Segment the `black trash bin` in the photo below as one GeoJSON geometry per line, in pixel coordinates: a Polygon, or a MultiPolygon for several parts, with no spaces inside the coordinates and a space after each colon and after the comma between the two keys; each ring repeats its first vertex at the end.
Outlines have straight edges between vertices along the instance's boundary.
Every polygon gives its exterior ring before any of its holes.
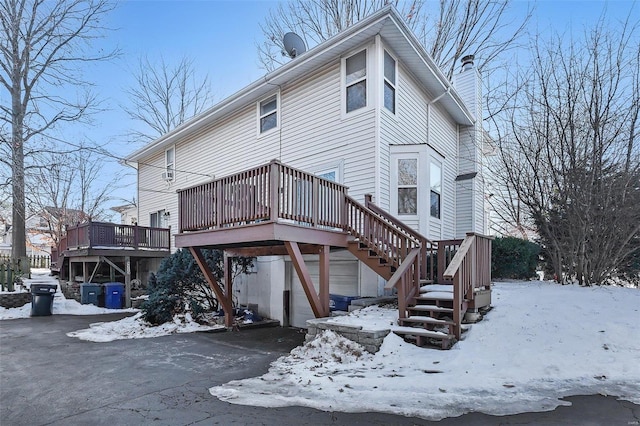
{"type": "Polygon", "coordinates": [[[52,309],[54,297],[57,287],[55,284],[41,284],[33,283],[31,286],[31,297],[32,301],[31,312],[30,316],[48,316],[52,315],[52,309]]]}

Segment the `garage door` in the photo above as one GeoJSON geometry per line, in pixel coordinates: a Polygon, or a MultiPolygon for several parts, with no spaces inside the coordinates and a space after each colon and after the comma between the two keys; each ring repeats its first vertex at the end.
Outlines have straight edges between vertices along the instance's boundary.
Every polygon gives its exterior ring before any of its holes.
{"type": "MultiPolygon", "coordinates": [[[[348,296],[353,296],[358,295],[359,270],[358,261],[336,261],[334,260],[330,262],[330,293],[348,296]]],[[[311,319],[315,317],[298,276],[291,262],[287,262],[289,270],[291,272],[290,325],[295,327],[306,328],[306,320],[311,319]]],[[[307,261],[306,263],[317,293],[319,288],[319,261],[307,261]]]]}

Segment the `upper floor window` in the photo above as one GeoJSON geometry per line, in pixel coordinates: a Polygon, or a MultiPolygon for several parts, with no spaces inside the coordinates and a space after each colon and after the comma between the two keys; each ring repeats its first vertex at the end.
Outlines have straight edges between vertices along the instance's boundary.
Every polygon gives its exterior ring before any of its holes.
{"type": "Polygon", "coordinates": [[[395,114],[396,102],[396,61],[385,49],[384,54],[384,107],[391,112],[395,114]]]}
{"type": "Polygon", "coordinates": [[[277,94],[271,96],[263,101],[259,102],[259,121],[260,133],[263,133],[269,130],[276,128],[278,125],[278,98],[277,94]]]}
{"type": "Polygon", "coordinates": [[[345,60],[345,74],[346,96],[346,112],[348,113],[367,106],[367,69],[366,65],[367,59],[367,51],[364,50],[350,57],[345,60]]]}
{"type": "Polygon", "coordinates": [[[163,174],[163,178],[168,181],[173,180],[175,175],[175,147],[171,147],[165,151],[165,171],[163,174]]]}
{"type": "Polygon", "coordinates": [[[430,215],[435,218],[441,218],[441,197],[442,187],[441,168],[439,164],[432,162],[430,166],[430,215]]]}

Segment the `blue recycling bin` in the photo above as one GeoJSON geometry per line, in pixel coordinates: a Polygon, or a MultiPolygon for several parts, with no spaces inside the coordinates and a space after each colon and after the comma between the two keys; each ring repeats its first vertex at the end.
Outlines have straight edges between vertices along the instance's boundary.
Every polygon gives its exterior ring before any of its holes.
{"type": "Polygon", "coordinates": [[[111,309],[122,309],[122,298],[124,294],[124,284],[115,282],[105,283],[104,285],[105,307],[111,309]]]}
{"type": "Polygon", "coordinates": [[[81,304],[92,304],[98,307],[98,299],[102,292],[102,286],[98,284],[90,283],[83,283],[80,285],[81,293],[81,304]]]}

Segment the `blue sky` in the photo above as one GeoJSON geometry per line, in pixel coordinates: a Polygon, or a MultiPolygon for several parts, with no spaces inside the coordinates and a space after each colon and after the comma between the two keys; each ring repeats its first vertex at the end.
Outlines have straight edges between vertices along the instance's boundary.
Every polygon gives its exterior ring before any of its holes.
{"type": "MultiPolygon", "coordinates": [[[[135,67],[140,56],[146,55],[153,61],[163,55],[169,63],[186,55],[194,59],[198,73],[209,76],[215,101],[222,100],[262,76],[264,72],[259,65],[256,44],[263,40],[260,27],[271,9],[277,6],[276,1],[226,1],[214,0],[186,1],[130,0],[121,2],[109,18],[107,25],[115,30],[106,34],[100,45],[106,49],[116,46],[121,49],[121,57],[109,63],[102,63],[90,71],[88,78],[95,83],[94,91],[104,100],[103,107],[107,110],[97,116],[91,128],[78,130],[77,137],[87,136],[95,142],[108,145],[110,152],[123,157],[138,147],[128,144],[127,131],[135,126],[120,108],[127,103],[126,88],[132,84],[131,71],[135,67]]],[[[550,28],[560,32],[582,31],[583,27],[597,21],[604,8],[608,8],[610,19],[625,17],[633,3],[627,0],[595,1],[542,1],[535,3],[515,0],[512,9],[513,20],[521,19],[528,7],[535,6],[535,12],[529,30],[544,32],[550,28]]],[[[135,194],[135,176],[131,169],[116,165],[111,159],[105,181],[114,173],[122,176],[123,188],[114,194],[121,200],[115,200],[113,204],[121,204],[123,199],[131,199],[135,194]]],[[[635,12],[639,12],[640,8],[636,3],[635,12]]]]}

